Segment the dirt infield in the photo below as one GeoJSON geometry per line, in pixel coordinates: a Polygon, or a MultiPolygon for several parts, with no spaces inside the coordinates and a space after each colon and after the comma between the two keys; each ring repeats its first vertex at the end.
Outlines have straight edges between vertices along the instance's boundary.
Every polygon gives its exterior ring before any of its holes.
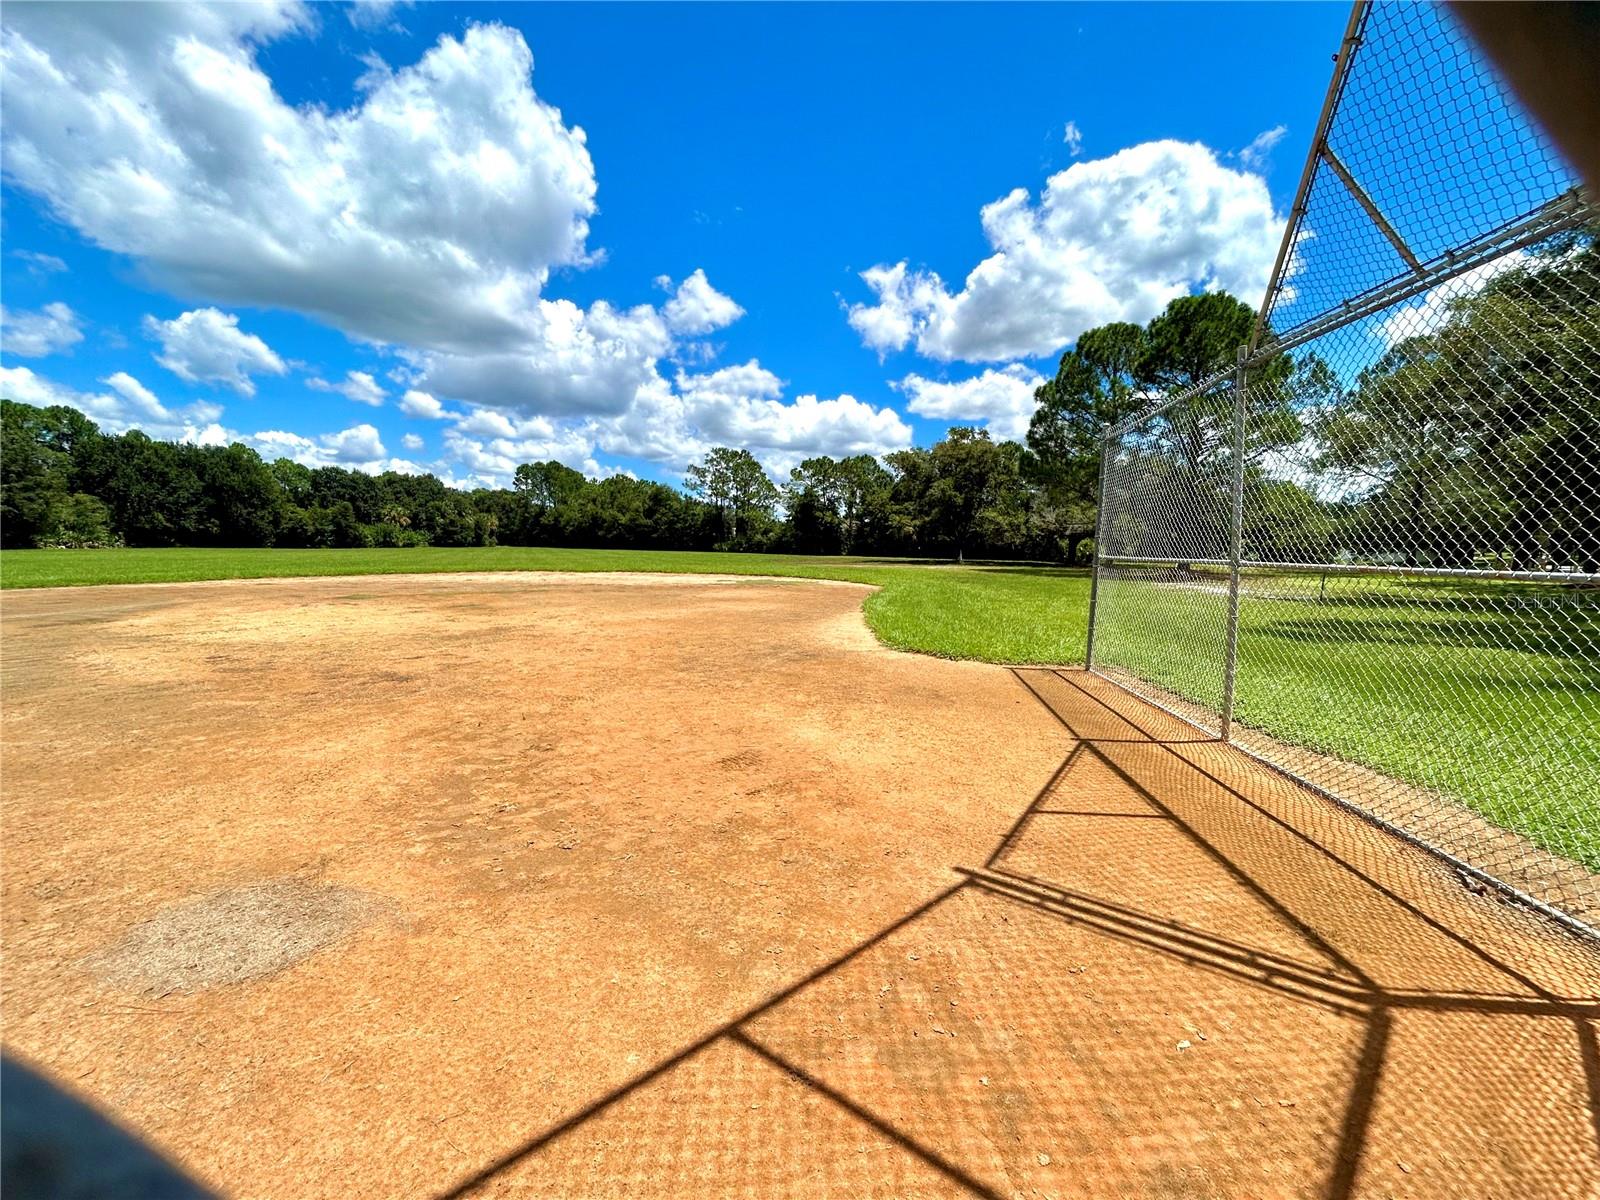
{"type": "Polygon", "coordinates": [[[206,1185],[239,1196],[1572,1196],[1600,1195],[1600,957],[1590,946],[1467,888],[1433,861],[1090,676],[939,661],[881,650],[860,621],[861,588],[796,581],[459,574],[2,593],[4,1048],[125,1125],[206,1185]]]}

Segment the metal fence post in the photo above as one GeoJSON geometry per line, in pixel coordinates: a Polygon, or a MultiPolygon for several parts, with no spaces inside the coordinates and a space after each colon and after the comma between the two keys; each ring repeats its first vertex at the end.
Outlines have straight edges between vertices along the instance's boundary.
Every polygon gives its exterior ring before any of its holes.
{"type": "Polygon", "coordinates": [[[1094,675],[1445,861],[1463,876],[1600,940],[1600,858],[1596,851],[1600,737],[1572,717],[1591,696],[1574,675],[1600,666],[1597,456],[1600,362],[1589,334],[1600,295],[1600,257],[1569,248],[1600,220],[1600,197],[1554,157],[1511,91],[1439,6],[1354,3],[1267,286],[1240,355],[1182,387],[1154,387],[1117,427],[1104,457],[1090,657],[1094,675]],[[1420,297],[1475,294],[1472,278],[1494,276],[1493,303],[1431,304],[1420,297]],[[1533,459],[1508,459],[1504,448],[1525,439],[1533,459]],[[1250,627],[1244,629],[1245,571],[1250,571],[1250,627]],[[1400,160],[1386,150],[1400,136],[1408,149],[1400,160]]]}
{"type": "Polygon", "coordinates": [[[1100,453],[1099,476],[1096,497],[1096,519],[1093,537],[1094,546],[1085,661],[1085,671],[1092,671],[1094,667],[1094,651],[1098,595],[1101,571],[1102,549],[1102,533],[1105,516],[1105,481],[1107,461],[1110,450],[1110,438],[1111,428],[1109,425],[1102,437],[1100,453]]]}
{"type": "Polygon", "coordinates": [[[1249,352],[1247,344],[1237,347],[1234,389],[1233,466],[1229,563],[1229,582],[1224,689],[1221,712],[1220,737],[1225,742],[1231,741],[1237,669],[1242,537],[1246,410],[1246,362],[1249,352]]]}

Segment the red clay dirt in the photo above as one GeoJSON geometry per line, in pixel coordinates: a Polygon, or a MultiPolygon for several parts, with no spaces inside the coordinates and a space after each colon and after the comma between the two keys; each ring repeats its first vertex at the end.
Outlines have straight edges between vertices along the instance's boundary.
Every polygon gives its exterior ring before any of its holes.
{"type": "Polygon", "coordinates": [[[862,588],[795,581],[519,575],[392,577],[8,592],[2,595],[4,1047],[141,1136],[209,1187],[238,1196],[1597,1196],[1600,1188],[1600,953],[1547,923],[1466,888],[1438,863],[1091,676],[937,661],[881,649],[862,625],[862,588]]]}

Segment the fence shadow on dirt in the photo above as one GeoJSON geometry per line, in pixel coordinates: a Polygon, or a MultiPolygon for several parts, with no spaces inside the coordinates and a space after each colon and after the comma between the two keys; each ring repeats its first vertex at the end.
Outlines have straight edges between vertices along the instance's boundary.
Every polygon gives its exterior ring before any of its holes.
{"type": "Polygon", "coordinates": [[[1003,1197],[1032,1185],[1080,1194],[1126,1194],[1180,1186],[1231,1194],[1581,1195],[1600,1170],[1600,952],[1536,917],[1469,890],[1438,862],[1094,677],[1079,672],[1019,669],[1012,674],[1063,726],[1066,755],[982,866],[957,867],[962,879],[841,956],[439,1193],[442,1200],[521,1180],[547,1191],[715,1190],[727,1172],[769,1191],[915,1192],[1003,1197]]]}

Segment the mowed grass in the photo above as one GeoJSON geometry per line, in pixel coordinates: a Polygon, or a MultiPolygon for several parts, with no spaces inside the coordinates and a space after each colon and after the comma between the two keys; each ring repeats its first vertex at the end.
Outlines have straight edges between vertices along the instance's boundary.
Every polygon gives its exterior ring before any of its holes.
{"type": "MultiPolygon", "coordinates": [[[[1600,666],[1600,595],[1553,588],[1362,579],[1337,581],[1320,597],[1315,581],[1302,576],[1275,590],[1270,581],[1250,580],[1241,606],[1236,718],[1269,734],[1453,796],[1493,822],[1600,872],[1600,666]]],[[[1102,589],[1106,634],[1097,646],[1097,661],[1128,669],[1169,690],[1216,709],[1221,699],[1221,649],[1227,602],[1222,590],[1107,581],[1102,589]],[[1184,646],[1206,646],[1203,654],[1185,653],[1184,646]]]]}
{"type": "MultiPolygon", "coordinates": [[[[1592,789],[1600,773],[1600,596],[1533,588],[1365,579],[1337,581],[1327,588],[1304,576],[1280,581],[1250,579],[1241,609],[1237,716],[1264,732],[1452,795],[1489,819],[1556,853],[1600,871],[1600,807],[1592,789]]],[[[0,556],[0,585],[7,588],[306,576],[528,570],[706,573],[835,579],[876,586],[863,605],[868,626],[889,647],[945,657],[1021,665],[1082,663],[1090,586],[1088,572],[1035,565],[776,555],[493,547],[464,549],[9,551],[0,556]]],[[[1220,703],[1225,599],[1220,587],[1107,583],[1100,661],[1133,669],[1156,684],[1214,708],[1220,703]]]]}
{"type": "Polygon", "coordinates": [[[1084,659],[1089,589],[1088,570],[1020,564],[953,564],[926,560],[693,552],[501,547],[332,550],[218,549],[13,550],[0,554],[0,588],[24,588],[284,577],[491,571],[616,571],[779,576],[840,580],[872,585],[882,589],[867,598],[864,609],[869,627],[889,647],[944,657],[1012,664],[1074,664],[1084,659]]]}

